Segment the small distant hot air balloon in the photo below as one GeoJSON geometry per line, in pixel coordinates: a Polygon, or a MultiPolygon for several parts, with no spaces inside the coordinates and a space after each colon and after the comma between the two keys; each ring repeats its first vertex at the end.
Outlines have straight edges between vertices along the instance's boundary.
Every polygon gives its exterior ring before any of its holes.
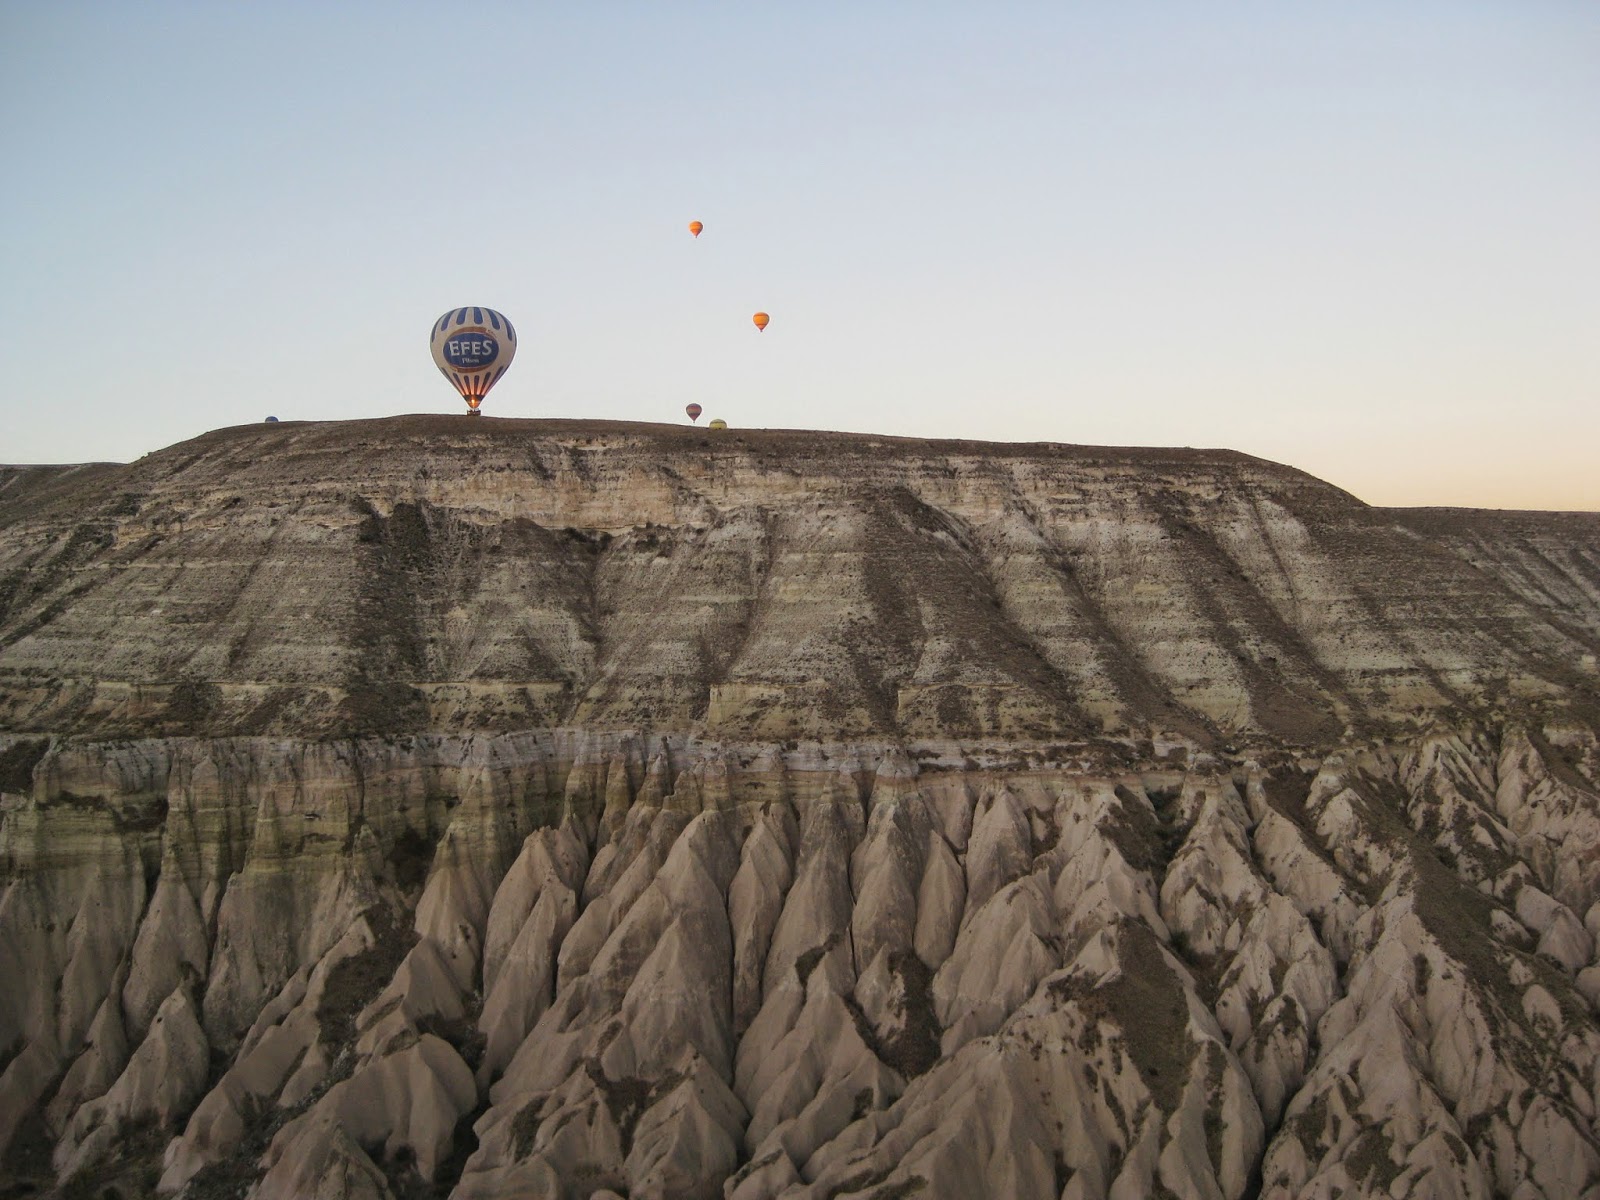
{"type": "Polygon", "coordinates": [[[684,410],[692,421],[697,421],[703,410],[701,406],[697,403],[689,403],[684,410]]]}
{"type": "Polygon", "coordinates": [[[697,239],[704,227],[702,222],[696,220],[689,223],[688,228],[692,235],[697,239]]]}
{"type": "Polygon", "coordinates": [[[756,312],[752,318],[753,322],[759,331],[763,331],[769,323],[770,319],[768,314],[764,312],[756,312]]]}
{"type": "Polygon", "coordinates": [[[467,403],[470,415],[477,415],[483,398],[509,366],[516,352],[517,336],[510,322],[498,312],[481,306],[452,309],[436,321],[432,328],[430,346],[435,363],[467,403]]]}
{"type": "Polygon", "coordinates": [[[270,415],[265,418],[264,423],[277,423],[280,421],[276,416],[270,415]]]}
{"type": "Polygon", "coordinates": [[[725,420],[719,418],[713,419],[709,422],[708,428],[715,431],[726,430],[728,427],[725,420]]]}

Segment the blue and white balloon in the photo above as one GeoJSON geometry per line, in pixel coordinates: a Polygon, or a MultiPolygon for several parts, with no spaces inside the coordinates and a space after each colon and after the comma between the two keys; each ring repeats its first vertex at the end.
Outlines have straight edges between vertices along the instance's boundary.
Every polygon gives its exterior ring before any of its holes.
{"type": "Polygon", "coordinates": [[[467,403],[470,415],[477,415],[483,398],[508,368],[515,354],[518,339],[511,323],[501,314],[489,308],[477,306],[449,310],[433,324],[430,345],[435,363],[467,403]]]}

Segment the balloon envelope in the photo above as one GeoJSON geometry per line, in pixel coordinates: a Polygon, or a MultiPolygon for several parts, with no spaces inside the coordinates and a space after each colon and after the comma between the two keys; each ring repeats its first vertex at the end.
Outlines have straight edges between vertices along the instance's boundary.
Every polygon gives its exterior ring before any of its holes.
{"type": "Polygon", "coordinates": [[[708,428],[712,430],[726,430],[728,427],[726,421],[720,418],[714,419],[709,422],[708,428]]]}
{"type": "Polygon", "coordinates": [[[703,410],[699,404],[695,403],[691,403],[684,408],[686,413],[692,421],[697,421],[703,410]]]}
{"type": "Polygon", "coordinates": [[[689,223],[688,228],[691,233],[694,237],[698,238],[704,227],[701,221],[696,220],[689,223]]]}
{"type": "Polygon", "coordinates": [[[770,320],[768,314],[764,312],[756,312],[752,318],[754,324],[760,331],[764,331],[770,320]]]}
{"type": "Polygon", "coordinates": [[[265,418],[264,423],[278,423],[279,419],[275,416],[270,415],[265,418]]]}
{"type": "Polygon", "coordinates": [[[462,396],[471,411],[476,412],[484,397],[508,368],[516,352],[517,336],[510,322],[500,312],[480,306],[451,309],[433,323],[430,347],[435,364],[462,396]]]}

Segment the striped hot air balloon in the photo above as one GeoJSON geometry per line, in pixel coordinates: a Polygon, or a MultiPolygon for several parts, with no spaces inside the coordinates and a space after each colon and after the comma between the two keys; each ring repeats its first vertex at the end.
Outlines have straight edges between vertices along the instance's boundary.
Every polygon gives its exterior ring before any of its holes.
{"type": "Polygon", "coordinates": [[[516,351],[517,336],[510,322],[500,313],[486,307],[465,307],[448,311],[433,324],[430,346],[435,363],[467,403],[470,415],[477,415],[484,397],[509,367],[516,351]]]}

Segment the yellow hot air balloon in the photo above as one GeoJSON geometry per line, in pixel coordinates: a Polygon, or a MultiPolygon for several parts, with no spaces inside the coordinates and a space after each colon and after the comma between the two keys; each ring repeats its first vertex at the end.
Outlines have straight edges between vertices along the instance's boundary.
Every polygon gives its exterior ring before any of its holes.
{"type": "Polygon", "coordinates": [[[769,323],[770,319],[769,315],[764,312],[756,312],[752,318],[753,322],[759,331],[763,331],[769,323]]]}
{"type": "Polygon", "coordinates": [[[704,227],[701,221],[696,220],[689,223],[688,228],[692,235],[697,239],[704,227]]]}
{"type": "Polygon", "coordinates": [[[437,367],[456,388],[468,405],[469,415],[477,415],[482,399],[509,366],[516,352],[517,336],[510,322],[497,311],[479,306],[453,309],[434,322],[429,344],[437,367]]]}
{"type": "Polygon", "coordinates": [[[718,418],[710,421],[708,428],[712,430],[726,430],[728,427],[725,420],[718,418]]]}

